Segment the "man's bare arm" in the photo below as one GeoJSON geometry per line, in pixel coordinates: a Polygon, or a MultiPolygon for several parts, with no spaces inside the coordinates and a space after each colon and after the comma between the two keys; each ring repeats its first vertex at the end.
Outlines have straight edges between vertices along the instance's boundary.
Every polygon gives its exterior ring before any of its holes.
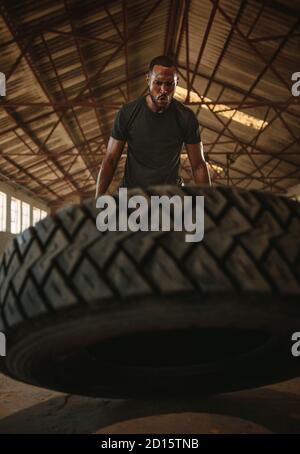
{"type": "Polygon", "coordinates": [[[195,144],[185,144],[189,159],[191,164],[194,180],[196,184],[207,184],[211,185],[211,181],[206,161],[205,160],[202,142],[195,144]]]}
{"type": "Polygon", "coordinates": [[[124,148],[125,142],[110,137],[108,144],[106,153],[101,166],[98,176],[96,186],[96,193],[95,197],[97,198],[102,195],[106,192],[111,182],[119,161],[124,148]]]}

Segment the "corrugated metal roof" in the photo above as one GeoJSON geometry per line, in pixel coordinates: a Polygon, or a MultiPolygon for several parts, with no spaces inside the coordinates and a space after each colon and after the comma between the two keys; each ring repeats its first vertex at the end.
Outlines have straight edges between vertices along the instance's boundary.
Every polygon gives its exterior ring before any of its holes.
{"type": "MultiPolygon", "coordinates": [[[[192,83],[190,89],[217,104],[222,104],[267,122],[261,131],[215,113],[213,103],[204,109],[202,104],[190,106],[198,114],[202,129],[202,136],[208,160],[224,168],[216,179],[219,184],[235,184],[245,187],[265,188],[277,192],[284,192],[300,180],[299,137],[299,99],[291,96],[291,74],[300,70],[299,44],[300,40],[300,2],[271,2],[227,0],[147,0],[108,1],[48,0],[41,2],[26,0],[12,2],[2,1],[0,21],[0,70],[8,77],[6,98],[0,98],[0,176],[39,194],[49,204],[78,195],[85,197],[94,193],[95,181],[117,109],[126,101],[138,97],[146,88],[144,76],[151,58],[167,51],[176,56],[180,75],[180,86],[187,89],[188,74],[192,83]],[[171,15],[177,15],[176,25],[172,24],[171,15]]],[[[189,180],[191,176],[188,163],[183,156],[185,178],[189,180]]],[[[112,189],[120,178],[124,162],[122,158],[112,189]]]]}

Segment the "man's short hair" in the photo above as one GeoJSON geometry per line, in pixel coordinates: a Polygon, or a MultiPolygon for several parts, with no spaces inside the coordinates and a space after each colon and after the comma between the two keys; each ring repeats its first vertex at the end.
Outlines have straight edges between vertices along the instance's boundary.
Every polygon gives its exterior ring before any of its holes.
{"type": "Polygon", "coordinates": [[[158,56],[152,59],[149,66],[149,71],[150,73],[155,65],[159,65],[167,67],[175,67],[174,61],[169,57],[165,55],[160,55],[162,56],[158,56]]]}

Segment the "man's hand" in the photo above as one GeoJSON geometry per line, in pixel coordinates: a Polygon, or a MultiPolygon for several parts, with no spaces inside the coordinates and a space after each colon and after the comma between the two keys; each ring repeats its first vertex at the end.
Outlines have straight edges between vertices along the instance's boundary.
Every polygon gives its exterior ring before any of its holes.
{"type": "Polygon", "coordinates": [[[111,182],[122,153],[125,143],[125,142],[110,137],[107,148],[107,150],[100,169],[96,185],[96,192],[95,197],[96,199],[100,196],[104,194],[107,190],[111,182]]]}
{"type": "Polygon", "coordinates": [[[211,181],[206,161],[205,161],[202,142],[195,144],[185,144],[186,149],[188,154],[189,160],[191,164],[194,180],[196,184],[207,184],[211,185],[211,181]]]}

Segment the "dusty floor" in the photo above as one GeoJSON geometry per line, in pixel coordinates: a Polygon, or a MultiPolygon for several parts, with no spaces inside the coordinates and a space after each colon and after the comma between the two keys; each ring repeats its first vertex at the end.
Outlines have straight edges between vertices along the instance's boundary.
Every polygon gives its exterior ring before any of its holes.
{"type": "Polygon", "coordinates": [[[105,433],[109,434],[134,433],[160,433],[164,434],[189,433],[199,434],[207,433],[300,433],[300,378],[267,387],[217,396],[205,399],[201,398],[164,400],[160,399],[148,401],[97,399],[62,394],[22,384],[0,374],[0,433],[46,433],[50,434],[61,433],[105,433]]]}

